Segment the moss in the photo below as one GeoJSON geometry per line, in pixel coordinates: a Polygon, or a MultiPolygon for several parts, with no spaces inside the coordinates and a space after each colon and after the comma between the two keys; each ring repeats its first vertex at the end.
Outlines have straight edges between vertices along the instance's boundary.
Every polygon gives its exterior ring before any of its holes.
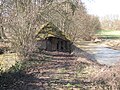
{"type": "Polygon", "coordinates": [[[70,36],[69,35],[65,35],[63,32],[58,29],[58,27],[57,27],[53,24],[50,22],[45,23],[44,25],[42,25],[40,29],[36,31],[36,36],[37,38],[35,39],[39,40],[44,39],[48,37],[56,37],[66,40],[66,39],[70,40],[70,36]]]}

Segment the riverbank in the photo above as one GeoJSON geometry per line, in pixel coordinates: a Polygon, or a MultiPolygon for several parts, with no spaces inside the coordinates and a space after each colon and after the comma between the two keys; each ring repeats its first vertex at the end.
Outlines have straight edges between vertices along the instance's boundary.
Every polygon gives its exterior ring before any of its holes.
{"type": "MultiPolygon", "coordinates": [[[[0,85],[1,83],[0,89],[3,90],[8,90],[6,89],[13,90],[49,90],[60,90],[77,89],[83,89],[87,88],[88,89],[92,87],[92,83],[90,78],[89,76],[94,72],[92,71],[97,72],[95,69],[97,68],[97,70],[100,69],[99,65],[95,64],[95,63],[88,60],[84,58],[80,57],[77,57],[75,60],[74,57],[64,57],[64,61],[63,58],[63,57],[58,60],[56,59],[48,60],[43,62],[35,61],[38,63],[34,63],[29,66],[29,67],[27,66],[24,70],[13,73],[6,73],[1,75],[5,75],[2,77],[4,78],[0,77],[0,85]],[[94,70],[92,69],[93,67],[94,65],[94,70]]],[[[32,62],[34,61],[27,61],[27,63],[32,62]]]]}
{"type": "MultiPolygon", "coordinates": [[[[30,61],[26,61],[26,65],[24,64],[25,65],[15,64],[17,65],[12,67],[11,71],[13,72],[7,72],[0,74],[0,90],[21,90],[67,90],[71,89],[76,90],[74,89],[79,89],[84,90],[82,89],[88,88],[88,89],[92,87],[92,84],[90,80],[89,75],[92,73],[93,67],[99,68],[101,67],[92,61],[85,59],[87,58],[82,57],[78,57],[64,53],[59,53],[59,55],[56,55],[56,54],[46,60],[42,61],[38,60],[30,61]],[[19,67],[21,66],[25,66],[25,68],[21,70],[19,67]],[[12,69],[15,69],[14,73],[13,70],[12,69]],[[60,54],[60,58],[59,56],[60,54]]],[[[95,70],[94,70],[95,72],[97,71],[95,70]]]]}
{"type": "Polygon", "coordinates": [[[116,30],[98,30],[96,33],[96,35],[98,38],[105,39],[105,41],[102,41],[102,43],[107,45],[111,48],[113,49],[120,50],[120,31],[116,30]]]}
{"type": "MultiPolygon", "coordinates": [[[[90,54],[86,52],[81,50],[80,48],[76,48],[76,49],[72,55],[71,55],[67,53],[56,53],[59,55],[57,55],[53,52],[52,56],[48,57],[48,55],[46,60],[36,60],[26,61],[26,65],[24,64],[19,64],[19,63],[12,67],[10,74],[9,72],[1,74],[0,77],[0,90],[120,90],[120,64],[111,66],[102,65],[90,60],[90,54]],[[25,66],[25,68],[24,69],[20,69],[21,66],[25,66]],[[14,72],[12,69],[13,69],[18,70],[14,72]],[[73,55],[76,54],[75,56],[73,55]]],[[[97,45],[93,43],[89,43],[89,45],[93,45],[94,46],[93,49],[97,45]]],[[[83,45],[84,47],[84,42],[83,45]]]]}
{"type": "Polygon", "coordinates": [[[54,59],[57,57],[52,57],[53,59],[48,59],[47,61],[35,61],[37,60],[31,61],[27,61],[26,63],[28,64],[29,62],[29,66],[27,66],[22,70],[16,72],[8,73],[4,73],[3,76],[4,77],[0,76],[0,90],[41,90],[119,90],[120,88],[120,73],[119,68],[120,70],[120,65],[116,66],[111,66],[99,65],[85,58],[81,57],[74,58],[72,55],[72,57],[68,56],[70,57],[64,57],[64,59],[63,61],[63,57],[58,59],[54,59]],[[31,62],[31,66],[30,64],[31,62]]]}
{"type": "Polygon", "coordinates": [[[106,41],[105,44],[109,46],[113,49],[118,50],[120,50],[120,40],[108,40],[110,41],[106,41]]]}

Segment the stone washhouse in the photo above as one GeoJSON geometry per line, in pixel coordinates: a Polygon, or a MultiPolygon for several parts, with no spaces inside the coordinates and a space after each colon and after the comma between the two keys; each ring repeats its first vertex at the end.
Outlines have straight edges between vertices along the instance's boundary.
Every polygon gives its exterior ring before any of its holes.
{"type": "Polygon", "coordinates": [[[42,50],[48,51],[52,51],[65,52],[69,52],[70,53],[72,49],[71,50],[72,42],[69,40],[71,39],[69,39],[64,35],[62,31],[61,31],[53,24],[49,22],[50,23],[47,23],[43,25],[42,26],[36,33],[37,45],[38,48],[42,50]]]}

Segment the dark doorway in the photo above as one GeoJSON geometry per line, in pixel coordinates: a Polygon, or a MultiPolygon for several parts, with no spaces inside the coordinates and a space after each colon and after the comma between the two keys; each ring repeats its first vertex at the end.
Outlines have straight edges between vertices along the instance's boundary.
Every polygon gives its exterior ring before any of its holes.
{"type": "Polygon", "coordinates": [[[52,37],[48,37],[46,40],[46,50],[49,51],[56,51],[65,52],[69,52],[71,48],[70,47],[70,41],[61,39],[61,38],[52,37]]]}

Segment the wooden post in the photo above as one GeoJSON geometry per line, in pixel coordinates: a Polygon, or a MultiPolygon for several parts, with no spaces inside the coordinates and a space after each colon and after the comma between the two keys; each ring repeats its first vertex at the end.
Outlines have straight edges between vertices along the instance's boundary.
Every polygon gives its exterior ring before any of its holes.
{"type": "Polygon", "coordinates": [[[59,38],[59,51],[61,51],[61,40],[59,38]]]}

